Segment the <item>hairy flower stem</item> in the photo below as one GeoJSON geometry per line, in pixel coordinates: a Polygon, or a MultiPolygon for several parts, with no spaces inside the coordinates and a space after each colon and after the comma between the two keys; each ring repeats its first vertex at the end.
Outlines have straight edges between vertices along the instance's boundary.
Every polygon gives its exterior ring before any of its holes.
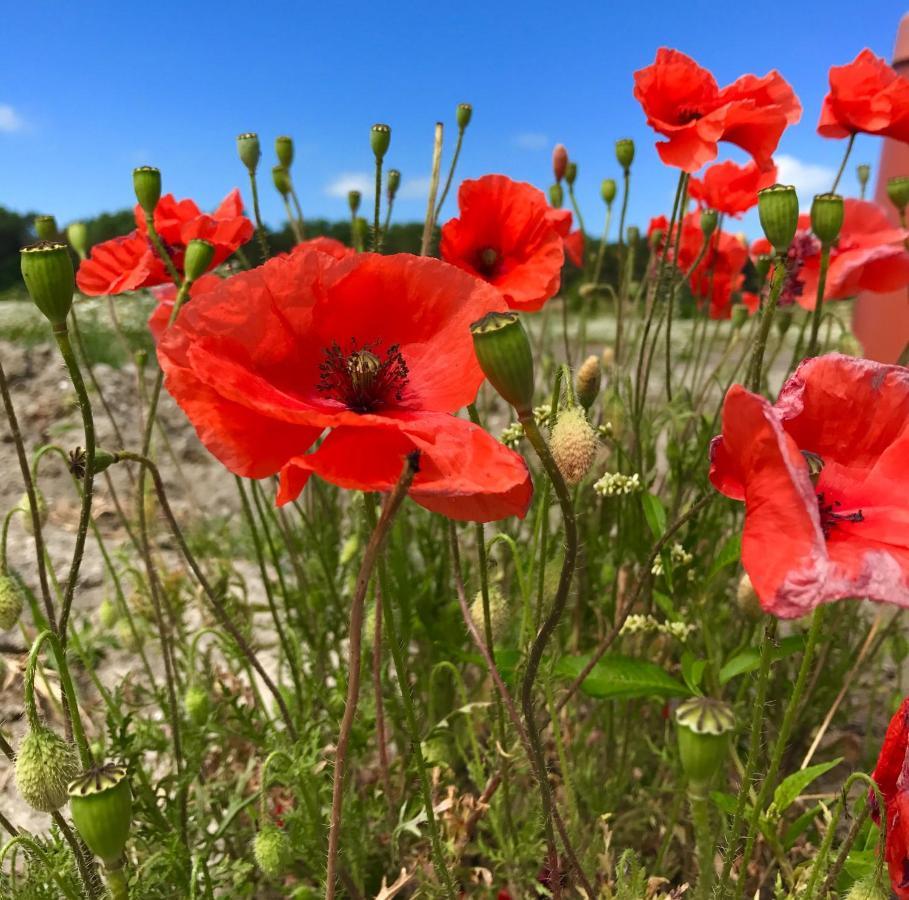
{"type": "Polygon", "coordinates": [[[296,243],[303,243],[303,235],[300,224],[292,212],[291,207],[286,195],[282,198],[285,209],[285,213],[296,243]]]}
{"type": "Polygon", "coordinates": [[[450,190],[462,147],[465,130],[464,128],[459,127],[455,148],[443,190],[440,198],[435,208],[434,218],[435,217],[436,222],[441,214],[442,208],[450,190]]]}
{"type": "Polygon", "coordinates": [[[561,508],[565,533],[566,547],[557,591],[551,609],[542,624],[531,646],[521,687],[521,698],[525,722],[540,791],[543,817],[549,857],[549,864],[557,886],[559,869],[553,824],[554,806],[549,784],[545,755],[536,718],[536,708],[533,693],[534,684],[546,645],[557,627],[566,607],[573,577],[578,547],[578,536],[574,508],[570,492],[543,436],[532,415],[528,414],[519,417],[524,431],[539,458],[554,489],[561,508]]]}
{"type": "Polygon", "coordinates": [[[85,544],[90,523],[93,496],[95,451],[96,447],[94,424],[91,406],[85,385],[68,334],[67,327],[65,323],[54,327],[54,335],[76,392],[83,423],[85,450],[85,474],[83,480],[82,502],[71,564],[64,591],[59,626],[59,635],[62,646],[66,646],[68,620],[83,557],[85,544]]]}
{"type": "Polygon", "coordinates": [[[714,865],[715,842],[710,821],[710,802],[708,795],[690,786],[688,796],[691,820],[694,827],[698,864],[698,878],[694,895],[695,900],[706,900],[710,895],[711,887],[715,876],[714,865]]]}
{"type": "Polygon", "coordinates": [[[128,882],[125,865],[122,865],[116,868],[105,867],[104,874],[108,889],[112,900],[128,900],[129,896],[128,891],[128,882]]]}
{"type": "Polygon", "coordinates": [[[443,141],[443,123],[437,122],[435,126],[430,183],[427,205],[427,211],[421,241],[420,256],[428,256],[436,218],[436,198],[439,184],[443,141]]]}
{"type": "Polygon", "coordinates": [[[623,195],[619,221],[618,243],[619,251],[619,290],[616,302],[616,333],[614,350],[616,365],[621,366],[621,358],[624,316],[624,304],[627,298],[627,287],[630,282],[630,270],[633,266],[634,254],[634,248],[626,245],[625,224],[628,205],[630,186],[630,169],[625,169],[623,175],[623,195]]]}
{"type": "MultiPolygon", "coordinates": [[[[442,882],[449,900],[455,900],[456,893],[443,853],[439,828],[433,805],[430,779],[424,756],[411,688],[410,674],[405,647],[401,641],[393,610],[384,559],[380,556],[378,562],[378,570],[383,613],[383,623],[387,633],[387,641],[391,652],[400,692],[411,753],[415,761],[420,781],[424,807],[431,840],[433,860],[437,875],[442,882]]],[[[377,524],[374,503],[367,495],[366,512],[368,523],[374,530],[377,524]]]]}
{"type": "Polygon", "coordinates": [[[818,639],[822,628],[825,611],[825,606],[818,606],[814,611],[801,663],[795,684],[789,697],[780,728],[772,753],[770,763],[761,785],[752,812],[741,867],[742,876],[737,885],[737,896],[741,897],[744,892],[745,876],[753,853],[761,816],[775,784],[787,743],[792,730],[811,668],[818,639]]]}
{"type": "Polygon", "coordinates": [[[811,318],[811,328],[809,340],[805,356],[810,357],[817,355],[819,348],[818,338],[823,312],[825,285],[830,261],[831,245],[826,243],[821,246],[819,276],[815,304],[811,318]]]}
{"type": "MultiPolygon", "coordinates": [[[[606,209],[605,222],[602,236],[598,248],[597,254],[595,260],[592,282],[593,285],[598,285],[602,274],[602,269],[605,257],[605,253],[611,224],[613,203],[608,203],[606,209]]],[[[617,319],[619,314],[617,309],[616,313],[617,319]]],[[[621,278],[621,272],[618,277],[621,278]]],[[[618,330],[618,321],[617,323],[617,332],[618,330]]]]}
{"type": "Polygon", "coordinates": [[[785,258],[778,256],[775,260],[770,292],[767,303],[762,312],[759,327],[756,334],[750,362],[747,387],[754,392],[760,391],[763,378],[763,359],[770,330],[786,276],[785,258]]]}
{"type": "Polygon", "coordinates": [[[376,517],[371,500],[367,498],[366,506],[372,532],[362,559],[350,612],[347,695],[336,748],[329,833],[325,896],[329,900],[335,897],[343,799],[346,756],[358,704],[360,688],[362,633],[365,600],[373,570],[393,521],[407,494],[418,470],[418,454],[408,456],[395,489],[388,495],[377,522],[370,521],[376,517]]]}
{"type": "Polygon", "coordinates": [[[148,236],[156,253],[164,265],[170,278],[176,287],[182,283],[182,278],[175,265],[169,253],[165,247],[156,229],[153,214],[146,212],[145,216],[145,220],[148,236]]]}
{"type": "MultiPolygon", "coordinates": [[[[673,282],[668,295],[665,340],[665,384],[668,402],[672,402],[672,364],[673,360],[672,351],[672,326],[675,298],[679,283],[677,277],[673,282]]],[[[681,190],[681,202],[678,214],[678,221],[673,252],[673,262],[678,266],[680,246],[686,208],[688,204],[688,186],[689,176],[686,172],[682,174],[683,184],[681,190]]],[[[705,240],[697,259],[694,264],[685,275],[687,279],[696,268],[706,251],[709,241],[705,240]]]]}
{"type": "MultiPolygon", "coordinates": [[[[301,241],[305,239],[305,226],[304,219],[299,199],[292,181],[291,180],[290,191],[296,213],[301,241]]],[[[288,176],[290,179],[290,175],[288,171],[288,176]]]]}
{"type": "Polygon", "coordinates": [[[377,155],[375,161],[375,187],[374,210],[372,233],[372,252],[381,252],[383,235],[380,226],[380,215],[382,179],[382,157],[377,155]]]}
{"type": "Polygon", "coordinates": [[[831,194],[835,194],[839,183],[841,179],[855,142],[856,133],[852,133],[849,137],[843,159],[837,173],[830,191],[831,194]]]}
{"type": "Polygon", "coordinates": [[[263,264],[269,259],[270,253],[268,242],[266,235],[264,224],[261,217],[256,175],[254,170],[250,170],[249,175],[253,202],[254,216],[256,223],[256,233],[263,264]]]}

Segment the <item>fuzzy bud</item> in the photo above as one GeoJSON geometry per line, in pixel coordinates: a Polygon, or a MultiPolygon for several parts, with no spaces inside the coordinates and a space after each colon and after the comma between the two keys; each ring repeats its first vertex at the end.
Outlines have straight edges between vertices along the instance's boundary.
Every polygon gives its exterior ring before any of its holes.
{"type": "Polygon", "coordinates": [[[555,208],[560,208],[564,201],[564,194],[563,189],[560,183],[553,183],[549,189],[549,196],[551,205],[555,208]]]}
{"type": "MultiPolygon", "coordinates": [[[[34,536],[34,531],[31,513],[31,507],[28,492],[24,492],[21,496],[16,508],[22,510],[22,522],[25,529],[30,535],[34,536]]],[[[48,506],[43,494],[38,487],[34,487],[37,511],[37,515],[39,523],[42,527],[46,524],[48,516],[48,506]]]]}
{"type": "Polygon", "coordinates": [[[790,185],[775,184],[758,192],[758,207],[760,222],[765,235],[778,254],[784,254],[789,249],[798,227],[799,203],[795,188],[790,185]]]}
{"type": "Polygon", "coordinates": [[[98,618],[102,626],[108,630],[114,628],[119,620],[119,611],[116,605],[106,598],[99,604],[98,611],[98,618]]]}
{"type": "Polygon", "coordinates": [[[574,185],[577,177],[578,169],[577,163],[573,161],[569,161],[565,173],[565,181],[570,187],[574,185]]]}
{"type": "MultiPolygon", "coordinates": [[[[496,586],[490,586],[488,590],[489,596],[490,622],[494,646],[498,644],[507,635],[511,621],[510,609],[501,591],[496,586]]],[[[478,592],[470,608],[471,620],[485,641],[485,625],[482,592],[478,592]]]]}
{"type": "Polygon", "coordinates": [[[607,372],[611,370],[615,362],[615,352],[612,346],[606,345],[601,354],[600,360],[602,368],[607,372]]]}
{"type": "Polygon", "coordinates": [[[293,851],[289,837],[284,831],[272,825],[265,825],[256,835],[253,846],[253,853],[256,863],[261,871],[268,877],[275,878],[284,874],[292,861],[293,851]]]}
{"type": "Polygon", "coordinates": [[[289,171],[292,165],[294,157],[294,146],[292,138],[288,136],[280,136],[275,139],[275,150],[280,166],[289,171]]]}
{"type": "Polygon", "coordinates": [[[21,273],[32,301],[55,328],[63,328],[72,305],[75,288],[75,275],[70,251],[66,244],[48,241],[41,241],[20,250],[21,273]]]}
{"type": "Polygon", "coordinates": [[[886,188],[889,199],[900,214],[904,212],[909,201],[909,176],[898,176],[888,180],[886,188]]]}
{"type": "Polygon", "coordinates": [[[680,759],[690,786],[699,792],[703,791],[721,768],[727,756],[730,732],[735,728],[735,719],[731,707],[724,702],[704,697],[694,697],[681,703],[675,713],[680,759]]]}
{"type": "Polygon", "coordinates": [[[633,140],[627,138],[617,140],[615,146],[616,158],[626,174],[629,171],[635,155],[635,146],[633,140]]]}
{"type": "Polygon", "coordinates": [[[585,411],[591,408],[599,392],[602,374],[600,359],[595,355],[591,355],[586,358],[577,371],[576,380],[576,392],[580,403],[585,411]]]}
{"type": "Polygon", "coordinates": [[[287,168],[282,165],[277,165],[272,167],[272,177],[274,186],[281,196],[286,200],[290,193],[291,189],[291,183],[287,168]]]}
{"type": "Polygon", "coordinates": [[[607,178],[602,181],[601,186],[601,196],[604,202],[610,207],[613,202],[617,193],[617,187],[616,182],[612,179],[607,178]]]}
{"type": "Polygon", "coordinates": [[[7,572],[0,571],[0,631],[5,631],[14,627],[18,620],[24,606],[25,596],[22,586],[17,577],[7,572]]]}
{"type": "Polygon", "coordinates": [[[859,164],[856,168],[856,175],[861,189],[865,188],[870,178],[871,168],[869,164],[859,164]]]}
{"type": "Polygon", "coordinates": [[[236,142],[239,157],[248,170],[250,174],[254,174],[257,168],[261,155],[261,149],[258,134],[254,133],[244,133],[237,136],[236,142]]]}
{"type": "Polygon", "coordinates": [[[594,462],[598,445],[596,433],[588,421],[582,407],[577,406],[560,412],[552,431],[550,444],[553,457],[566,482],[572,486],[578,484],[589,471],[594,462]]]}
{"type": "Polygon", "coordinates": [[[208,692],[203,688],[197,685],[191,685],[186,691],[184,697],[184,708],[189,719],[198,726],[204,724],[208,718],[210,710],[210,698],[208,692]]]}
{"type": "Polygon", "coordinates": [[[838,237],[843,223],[844,215],[844,201],[840,195],[829,193],[814,196],[810,213],[812,229],[817,238],[825,245],[830,246],[838,237]]]}
{"type": "Polygon", "coordinates": [[[760,602],[749,576],[747,573],[743,573],[739,581],[736,592],[736,599],[738,607],[745,616],[750,619],[757,620],[762,616],[763,612],[760,602]]]}
{"type": "Polygon", "coordinates": [[[391,130],[389,126],[385,124],[376,124],[372,126],[370,134],[370,145],[377,160],[381,161],[384,157],[390,145],[391,134],[391,130]]]}
{"type": "Polygon", "coordinates": [[[348,193],[348,204],[352,215],[356,215],[360,206],[362,196],[360,191],[356,190],[350,190],[348,193]]]}
{"type": "Polygon", "coordinates": [[[472,116],[472,105],[467,103],[462,103],[457,105],[456,114],[456,120],[459,130],[464,131],[470,123],[472,116]]]}
{"type": "Polygon", "coordinates": [[[39,241],[57,241],[59,233],[55,217],[52,215],[37,215],[34,220],[34,230],[39,241]]]}
{"type": "Polygon", "coordinates": [[[161,175],[159,169],[149,166],[143,166],[133,169],[133,182],[135,195],[140,206],[148,217],[153,214],[161,195],[162,186],[161,175]]]}
{"type": "Polygon", "coordinates": [[[101,859],[109,869],[119,867],[130,829],[132,818],[132,797],[126,768],[109,763],[91,768],[70,783],[68,789],[71,816],[78,832],[93,853],[101,859]]]}
{"type": "Polygon", "coordinates": [[[845,900],[889,900],[891,893],[884,885],[880,876],[875,871],[863,879],[855,881],[849,891],[845,896],[845,900]]]}
{"type": "Polygon", "coordinates": [[[552,157],[552,165],[554,178],[559,184],[565,176],[569,161],[568,153],[566,147],[562,144],[557,144],[553,150],[552,157]]]}
{"type": "Polygon", "coordinates": [[[533,356],[528,337],[518,315],[513,312],[491,312],[470,326],[477,358],[481,368],[492,385],[504,399],[514,407],[520,416],[531,415],[534,384],[534,367],[533,356]]]}
{"type": "Polygon", "coordinates": [[[703,236],[707,239],[715,232],[718,222],[718,214],[716,210],[710,209],[705,209],[701,212],[700,221],[700,225],[703,236]]]}
{"type": "Polygon", "coordinates": [[[389,201],[393,200],[399,188],[401,180],[401,174],[399,170],[395,169],[390,169],[387,174],[386,185],[387,193],[389,201]]]}
{"type": "Polygon", "coordinates": [[[67,226],[66,233],[69,242],[73,249],[82,260],[87,257],[89,248],[88,237],[88,232],[85,223],[77,221],[67,226]]]}
{"type": "Polygon", "coordinates": [[[20,744],[15,763],[15,775],[17,790],[24,801],[35,810],[49,813],[60,809],[67,801],[67,786],[79,771],[78,762],[74,747],[47,727],[40,725],[27,733],[20,744]]]}
{"type": "Polygon", "coordinates": [[[208,241],[200,239],[191,239],[187,245],[184,257],[184,271],[187,281],[194,282],[206,272],[213,262],[215,249],[213,244],[208,241]]]}

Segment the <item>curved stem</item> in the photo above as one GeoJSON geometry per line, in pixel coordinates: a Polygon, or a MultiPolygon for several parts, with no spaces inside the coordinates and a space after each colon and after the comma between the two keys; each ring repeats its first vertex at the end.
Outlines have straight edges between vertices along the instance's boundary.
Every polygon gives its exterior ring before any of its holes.
{"type": "Polygon", "coordinates": [[[856,137],[856,133],[852,133],[848,140],[844,156],[831,188],[830,193],[836,193],[839,182],[844,172],[846,165],[851,153],[856,137]]]}
{"type": "Polygon", "coordinates": [[[465,133],[463,128],[459,128],[454,152],[444,187],[441,196],[435,209],[434,218],[438,220],[443,206],[449,192],[459,158],[465,133]]]}

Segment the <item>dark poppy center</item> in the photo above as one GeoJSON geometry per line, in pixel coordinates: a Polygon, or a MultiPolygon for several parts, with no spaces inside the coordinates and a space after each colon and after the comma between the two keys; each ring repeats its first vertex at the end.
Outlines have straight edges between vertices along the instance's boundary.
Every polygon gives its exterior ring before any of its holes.
{"type": "Polygon", "coordinates": [[[819,492],[817,497],[821,526],[825,539],[829,538],[832,531],[842,522],[860,523],[865,520],[861,509],[851,513],[844,514],[837,511],[842,505],[840,501],[827,502],[824,492],[819,492]]]}
{"type": "Polygon", "coordinates": [[[336,342],[324,350],[325,357],[319,368],[320,378],[317,388],[321,393],[340,402],[354,412],[368,413],[400,403],[408,380],[408,368],[397,344],[389,346],[383,357],[376,353],[377,342],[359,347],[353,337],[346,352],[336,342]]]}
{"type": "Polygon", "coordinates": [[[487,277],[492,277],[495,273],[498,267],[500,259],[500,255],[497,250],[491,247],[486,247],[477,252],[476,270],[487,277]]]}
{"type": "Polygon", "coordinates": [[[678,110],[678,122],[683,125],[698,120],[703,117],[704,114],[701,110],[694,106],[681,106],[678,110]]]}

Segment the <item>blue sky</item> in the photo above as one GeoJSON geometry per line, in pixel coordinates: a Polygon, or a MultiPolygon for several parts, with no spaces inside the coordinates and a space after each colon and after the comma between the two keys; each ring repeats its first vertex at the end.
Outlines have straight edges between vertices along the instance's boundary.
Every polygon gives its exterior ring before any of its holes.
{"type": "MultiPolygon", "coordinates": [[[[5,4],[0,89],[0,206],[54,213],[61,222],[132,204],[131,168],[144,163],[162,168],[165,189],[212,207],[232,186],[248,187],[233,144],[236,133],[255,129],[263,139],[263,215],[274,224],[282,217],[281,201],[270,186],[271,144],[277,134],[290,133],[298,143],[294,175],[307,216],[346,217],[346,188],[368,177],[373,163],[367,136],[372,122],[387,122],[394,129],[387,163],[403,171],[403,185],[396,219],[422,218],[434,121],[446,122],[449,154],[453,143],[455,104],[470,101],[475,110],[462,155],[461,178],[497,171],[547,187],[551,147],[562,141],[579,164],[578,192],[589,230],[599,227],[604,210],[597,191],[602,177],[618,177],[612,143],[625,135],[637,141],[630,220],[643,226],[670,203],[676,175],[659,164],[653,137],[632,94],[632,71],[649,63],[660,45],[677,46],[713,71],[722,85],[745,73],[778,68],[793,85],[805,108],[803,120],[782,139],[783,176],[810,194],[828,187],[844,148],[842,142],[821,139],[814,131],[830,65],[850,61],[865,45],[889,59],[903,5],[892,1],[770,4],[742,2],[533,2],[383,3],[348,0],[344,3],[275,2],[91,2],[76,4],[40,0],[5,4]]],[[[852,161],[876,163],[878,148],[873,139],[860,137],[852,161]]],[[[855,190],[852,165],[843,191],[855,190]]]]}

